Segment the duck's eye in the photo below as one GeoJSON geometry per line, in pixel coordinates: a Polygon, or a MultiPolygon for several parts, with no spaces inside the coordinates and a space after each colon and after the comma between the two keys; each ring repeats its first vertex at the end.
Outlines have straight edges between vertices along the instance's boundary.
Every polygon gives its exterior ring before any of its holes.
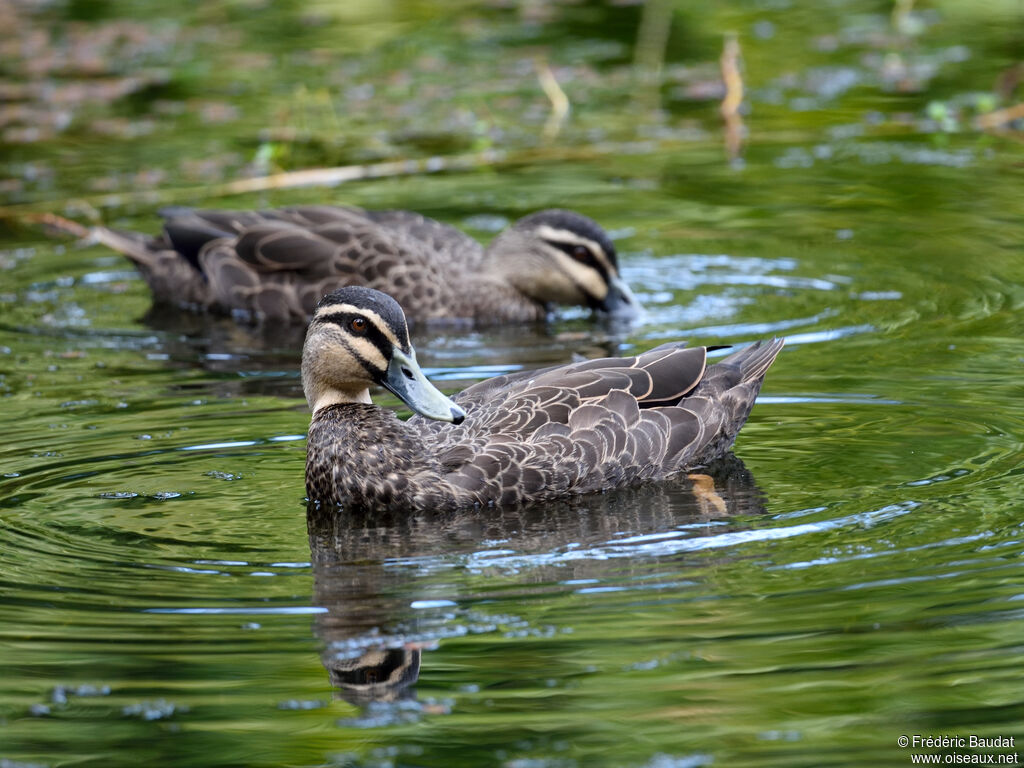
{"type": "Polygon", "coordinates": [[[362,334],[366,332],[368,327],[368,323],[366,319],[362,317],[356,317],[349,321],[349,327],[351,331],[358,334],[362,334]]]}
{"type": "Polygon", "coordinates": [[[577,245],[572,248],[571,255],[573,259],[582,262],[586,262],[590,256],[590,252],[584,245],[577,245]]]}

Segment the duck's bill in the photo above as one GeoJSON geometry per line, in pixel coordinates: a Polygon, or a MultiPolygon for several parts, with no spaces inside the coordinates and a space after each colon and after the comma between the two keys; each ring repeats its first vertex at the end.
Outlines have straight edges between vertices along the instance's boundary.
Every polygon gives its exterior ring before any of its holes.
{"type": "Polygon", "coordinates": [[[608,292],[598,308],[603,312],[616,319],[631,320],[637,319],[641,316],[643,311],[642,307],[626,283],[616,275],[610,278],[608,292]]]}
{"type": "Polygon", "coordinates": [[[415,353],[406,354],[396,348],[393,353],[382,385],[397,396],[415,412],[427,418],[459,424],[463,421],[466,415],[464,410],[441,392],[426,378],[415,359],[415,353]]]}

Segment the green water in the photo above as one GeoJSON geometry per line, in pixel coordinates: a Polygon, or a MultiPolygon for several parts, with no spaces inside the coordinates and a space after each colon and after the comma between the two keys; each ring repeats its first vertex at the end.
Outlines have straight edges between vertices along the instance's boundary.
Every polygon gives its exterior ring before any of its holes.
{"type": "Polygon", "coordinates": [[[657,88],[633,73],[634,60],[652,61],[639,6],[590,3],[205,3],[184,8],[111,2],[15,5],[0,73],[5,77],[0,289],[0,766],[502,766],[506,768],[911,765],[911,753],[1012,756],[1019,748],[900,749],[901,734],[1024,737],[1024,230],[1022,125],[982,131],[978,117],[1024,99],[1009,70],[1024,49],[1020,3],[918,2],[903,18],[886,2],[686,4],[674,9],[657,88]],[[496,223],[548,205],[575,207],[602,222],[617,240],[625,277],[649,311],[645,322],[624,331],[567,310],[548,327],[415,334],[422,365],[447,392],[499,372],[651,347],[668,339],[731,344],[782,334],[788,339],[729,463],[714,469],[715,495],[680,481],[545,507],[440,518],[308,520],[302,496],[306,410],[297,373],[302,329],[257,329],[151,309],[146,287],[118,255],[46,236],[24,216],[43,211],[152,231],[160,204],[255,207],[316,201],[417,209],[487,239],[496,223]],[[228,195],[221,185],[235,178],[319,166],[460,155],[493,149],[507,155],[467,170],[369,180],[338,186],[228,195]],[[742,160],[728,162],[721,137],[717,60],[725,31],[739,34],[746,87],[742,160]],[[556,132],[534,67],[544,59],[573,105],[569,121],[556,132]]]}

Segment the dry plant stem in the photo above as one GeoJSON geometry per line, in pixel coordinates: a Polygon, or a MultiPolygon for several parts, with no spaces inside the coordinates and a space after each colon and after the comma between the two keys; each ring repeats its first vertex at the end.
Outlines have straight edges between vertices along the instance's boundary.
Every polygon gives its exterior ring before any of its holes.
{"type": "Polygon", "coordinates": [[[544,139],[550,141],[557,137],[568,117],[570,110],[570,102],[567,96],[559,85],[550,67],[545,60],[536,59],[535,68],[541,88],[552,104],[552,110],[545,124],[543,131],[544,139]]]}
{"type": "MultiPolygon", "coordinates": [[[[47,219],[53,211],[70,212],[97,222],[101,221],[100,209],[120,207],[130,202],[154,206],[169,205],[183,201],[208,200],[241,194],[306,187],[333,187],[347,182],[389,177],[424,175],[433,173],[466,171],[484,168],[507,168],[542,163],[576,161],[627,154],[632,150],[629,144],[610,142],[570,147],[563,146],[513,152],[490,150],[474,153],[371,164],[308,169],[235,180],[221,184],[147,191],[136,194],[119,193],[45,201],[0,207],[0,219],[37,224],[53,223],[59,216],[47,219]]],[[[676,141],[664,140],[657,145],[662,149],[677,145],[676,141]]]]}
{"type": "Polygon", "coordinates": [[[403,160],[369,164],[298,170],[242,179],[201,187],[186,187],[142,192],[134,197],[126,192],[0,207],[0,219],[29,220],[33,215],[56,209],[61,210],[72,208],[98,219],[97,209],[121,206],[131,200],[154,205],[166,205],[182,200],[201,198],[206,199],[273,190],[321,186],[328,187],[354,181],[390,177],[427,174],[444,171],[467,170],[506,164],[508,153],[497,150],[488,150],[480,152],[454,156],[403,160]]]}
{"type": "Polygon", "coordinates": [[[721,70],[726,93],[719,108],[724,121],[724,134],[726,150],[730,162],[735,162],[739,158],[742,146],[743,123],[739,110],[743,100],[744,88],[740,62],[741,56],[741,49],[735,33],[727,33],[720,61],[721,70]]]}
{"type": "Polygon", "coordinates": [[[46,230],[59,233],[64,233],[82,239],[89,238],[92,233],[89,228],[67,218],[51,213],[44,213],[40,214],[29,214],[24,217],[24,221],[41,225],[46,230]]]}
{"type": "Polygon", "coordinates": [[[1024,118],[1024,103],[1018,103],[1018,104],[978,116],[976,120],[978,127],[984,130],[988,130],[1006,128],[1009,123],[1015,120],[1024,118]]]}

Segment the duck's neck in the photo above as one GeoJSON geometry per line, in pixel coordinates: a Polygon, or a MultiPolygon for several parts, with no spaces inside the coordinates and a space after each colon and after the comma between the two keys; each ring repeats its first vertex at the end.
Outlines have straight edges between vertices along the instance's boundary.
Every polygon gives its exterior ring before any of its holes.
{"type": "Polygon", "coordinates": [[[329,387],[323,387],[310,394],[309,399],[310,408],[314,414],[328,406],[354,403],[365,404],[372,404],[368,388],[345,390],[329,387]]]}

